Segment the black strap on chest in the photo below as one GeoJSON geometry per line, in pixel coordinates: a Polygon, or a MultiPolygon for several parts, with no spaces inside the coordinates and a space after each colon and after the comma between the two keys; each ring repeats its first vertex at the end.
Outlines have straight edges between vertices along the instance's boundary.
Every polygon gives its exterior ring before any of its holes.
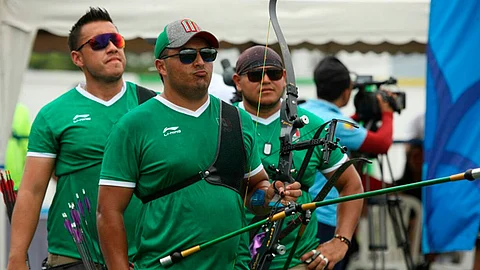
{"type": "Polygon", "coordinates": [[[138,100],[138,105],[142,104],[143,103],[149,99],[157,95],[157,93],[152,90],[145,88],[139,85],[136,85],[137,96],[138,100]]]}
{"type": "Polygon", "coordinates": [[[204,179],[210,184],[223,186],[231,189],[237,192],[240,196],[244,196],[246,188],[246,183],[244,176],[246,169],[246,155],[244,143],[240,116],[237,108],[222,101],[220,107],[220,119],[217,150],[215,159],[208,169],[200,172],[190,177],[183,181],[161,190],[155,193],[142,198],[141,199],[144,204],[172,193],[184,188],[204,179]]]}

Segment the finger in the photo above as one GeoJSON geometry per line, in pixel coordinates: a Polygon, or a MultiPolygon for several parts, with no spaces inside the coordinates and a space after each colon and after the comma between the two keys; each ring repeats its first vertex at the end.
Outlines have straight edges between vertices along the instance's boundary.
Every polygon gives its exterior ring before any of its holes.
{"type": "Polygon", "coordinates": [[[317,256],[316,259],[311,262],[307,267],[307,269],[323,270],[325,266],[326,265],[322,264],[322,259],[321,261],[320,256],[317,256]]]}
{"type": "MultiPolygon", "coordinates": [[[[323,261],[321,260],[316,260],[313,262],[316,263],[315,267],[313,268],[310,269],[321,270],[327,269],[323,261]]],[[[312,264],[313,266],[313,263],[312,264]]]]}
{"type": "Polygon", "coordinates": [[[320,260],[317,266],[317,269],[328,269],[329,262],[328,258],[327,258],[322,254],[320,254],[317,259],[319,259],[320,260]]]}
{"type": "Polygon", "coordinates": [[[310,251],[306,253],[303,255],[302,256],[300,259],[301,261],[305,262],[309,259],[315,254],[313,250],[311,251],[310,251]]]}
{"type": "Polygon", "coordinates": [[[305,262],[307,265],[307,269],[322,269],[323,266],[319,266],[320,260],[317,259],[319,258],[317,258],[313,260],[311,259],[313,258],[310,258],[305,261],[305,262]],[[319,267],[321,268],[318,268],[319,267]]]}
{"type": "Polygon", "coordinates": [[[294,183],[287,185],[286,188],[288,190],[299,190],[301,188],[301,184],[298,182],[294,182],[294,183]]]}
{"type": "Polygon", "coordinates": [[[316,270],[319,265],[318,266],[319,262],[318,260],[310,260],[310,263],[308,263],[307,268],[308,269],[313,269],[311,270],[315,269],[316,270]]]}
{"type": "Polygon", "coordinates": [[[278,191],[276,189],[274,183],[276,182],[272,182],[267,189],[267,198],[268,200],[272,200],[277,193],[278,195],[278,191]]]}
{"type": "Polygon", "coordinates": [[[281,196],[284,196],[285,188],[284,189],[284,185],[280,180],[279,182],[278,180],[274,182],[274,187],[281,196]]]}
{"type": "Polygon", "coordinates": [[[315,269],[316,270],[323,270],[327,269],[323,264],[319,263],[319,265],[318,263],[315,269]]]}
{"type": "Polygon", "coordinates": [[[299,182],[295,182],[286,186],[287,191],[285,193],[286,196],[289,196],[298,197],[302,195],[301,189],[301,185],[299,182]]]}
{"type": "Polygon", "coordinates": [[[287,191],[286,190],[285,195],[292,198],[296,198],[300,197],[303,193],[302,194],[302,190],[289,190],[291,191],[287,191]]]}

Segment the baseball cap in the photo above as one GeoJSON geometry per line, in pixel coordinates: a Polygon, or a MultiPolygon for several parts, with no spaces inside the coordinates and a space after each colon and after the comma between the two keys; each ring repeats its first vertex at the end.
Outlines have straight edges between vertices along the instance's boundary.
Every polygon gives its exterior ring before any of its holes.
{"type": "Polygon", "coordinates": [[[219,48],[219,43],[216,37],[212,34],[210,32],[201,30],[197,23],[196,23],[190,19],[182,19],[170,23],[166,25],[163,31],[157,38],[155,45],[154,54],[155,58],[159,58],[162,51],[166,48],[178,48],[184,45],[191,39],[194,37],[204,38],[209,44],[211,46],[215,48],[219,48]]]}
{"type": "Polygon", "coordinates": [[[281,57],[271,48],[267,47],[267,54],[265,60],[265,46],[260,45],[256,45],[247,49],[241,53],[236,63],[236,73],[241,75],[251,70],[264,65],[267,66],[271,66],[281,68],[283,69],[283,63],[281,57]]]}

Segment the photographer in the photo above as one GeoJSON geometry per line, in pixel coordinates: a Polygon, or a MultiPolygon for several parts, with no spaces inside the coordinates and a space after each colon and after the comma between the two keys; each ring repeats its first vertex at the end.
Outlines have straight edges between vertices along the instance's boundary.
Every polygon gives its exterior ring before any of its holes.
{"type": "MultiPolygon", "coordinates": [[[[350,117],[343,115],[340,109],[348,104],[353,88],[349,70],[335,57],[331,56],[327,56],[318,64],[314,71],[314,79],[316,86],[318,99],[308,101],[300,106],[305,109],[317,115],[326,121],[333,119],[340,119],[355,122],[356,116],[350,117]]],[[[389,103],[383,100],[379,93],[377,98],[381,113],[381,119],[382,123],[375,133],[361,126],[357,128],[347,124],[338,124],[336,131],[336,135],[340,140],[341,144],[345,146],[351,151],[358,151],[375,154],[381,154],[387,152],[392,143],[393,127],[393,110],[389,103]]],[[[319,221],[318,236],[322,241],[333,238],[337,222],[337,212],[336,205],[331,205],[322,207],[316,209],[316,214],[319,221]]],[[[317,194],[326,182],[326,180],[323,175],[317,173],[315,183],[310,189],[310,194],[317,194]]],[[[325,200],[337,198],[339,193],[335,190],[332,190],[325,200]]],[[[344,269],[344,260],[336,265],[334,269],[344,269]]]]}

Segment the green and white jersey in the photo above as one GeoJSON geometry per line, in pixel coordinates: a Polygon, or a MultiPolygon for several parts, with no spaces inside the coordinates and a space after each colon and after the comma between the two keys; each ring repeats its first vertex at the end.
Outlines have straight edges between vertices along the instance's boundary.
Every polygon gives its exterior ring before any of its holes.
{"type": "MultiPolygon", "coordinates": [[[[280,142],[279,138],[281,129],[280,120],[280,111],[265,119],[261,118],[251,114],[257,132],[256,143],[263,165],[270,176],[274,173],[269,168],[270,165],[278,166],[279,156],[280,142]]],[[[316,171],[320,171],[325,174],[333,171],[337,169],[347,160],[347,156],[338,149],[332,152],[328,164],[323,164],[322,159],[322,146],[316,146],[303,177],[300,181],[302,187],[310,188],[314,184],[316,171]]],[[[312,218],[307,226],[289,267],[293,267],[302,263],[299,259],[302,255],[318,246],[319,242],[316,237],[317,233],[317,221],[314,214],[312,218]]],[[[321,118],[301,108],[298,108],[298,116],[306,115],[309,119],[309,124],[298,130],[292,139],[294,143],[297,142],[312,139],[315,133],[324,122],[321,118]]],[[[287,259],[292,246],[298,233],[300,225],[280,242],[286,247],[287,253],[276,257],[272,263],[270,269],[282,269],[287,259]]],[[[308,150],[302,150],[300,151],[293,151],[293,169],[299,170],[308,150]]],[[[312,198],[309,193],[304,191],[297,201],[300,204],[312,202],[312,198]]],[[[254,216],[252,213],[247,213],[247,220],[249,224],[254,216]]],[[[237,103],[238,107],[244,109],[243,103],[237,103]]],[[[284,222],[282,230],[287,226],[288,222],[284,222]]],[[[324,137],[325,133],[322,133],[320,138],[324,137]]],[[[294,172],[293,176],[295,179],[296,175],[294,172]]]]}
{"type": "MultiPolygon", "coordinates": [[[[158,95],[124,116],[115,126],[108,140],[102,167],[100,185],[107,185],[134,188],[136,196],[143,198],[180,182],[206,169],[213,163],[217,149],[220,112],[220,100],[212,95],[196,112],[178,106],[158,95]]],[[[162,269],[159,260],[175,251],[181,251],[239,229],[245,225],[243,198],[236,192],[229,188],[211,184],[203,179],[197,182],[145,204],[138,220],[137,235],[138,252],[135,258],[135,269],[162,269]]],[[[233,269],[236,261],[240,237],[234,237],[190,256],[168,269],[220,270],[233,269]]],[[[247,165],[245,176],[258,174],[263,168],[253,139],[254,129],[251,119],[247,113],[240,110],[247,165]]]]}
{"type": "MultiPolygon", "coordinates": [[[[76,258],[80,258],[78,251],[70,235],[64,226],[63,212],[70,216],[70,211],[68,204],[73,202],[77,205],[76,193],[83,199],[82,191],[84,189],[91,203],[91,210],[88,214],[89,229],[96,235],[92,239],[98,239],[96,225],[96,212],[98,192],[98,185],[103,155],[107,138],[115,122],[126,113],[138,105],[136,90],[136,84],[125,82],[121,92],[108,101],[104,101],[95,97],[85,90],[83,84],[78,85],[42,108],[35,119],[31,130],[27,156],[56,159],[55,173],[58,177],[56,192],[48,214],[48,251],[51,253],[76,258]]],[[[136,251],[133,233],[141,202],[135,197],[131,202],[127,211],[129,218],[125,218],[128,235],[129,247],[129,256],[135,255],[136,251]]]]}

